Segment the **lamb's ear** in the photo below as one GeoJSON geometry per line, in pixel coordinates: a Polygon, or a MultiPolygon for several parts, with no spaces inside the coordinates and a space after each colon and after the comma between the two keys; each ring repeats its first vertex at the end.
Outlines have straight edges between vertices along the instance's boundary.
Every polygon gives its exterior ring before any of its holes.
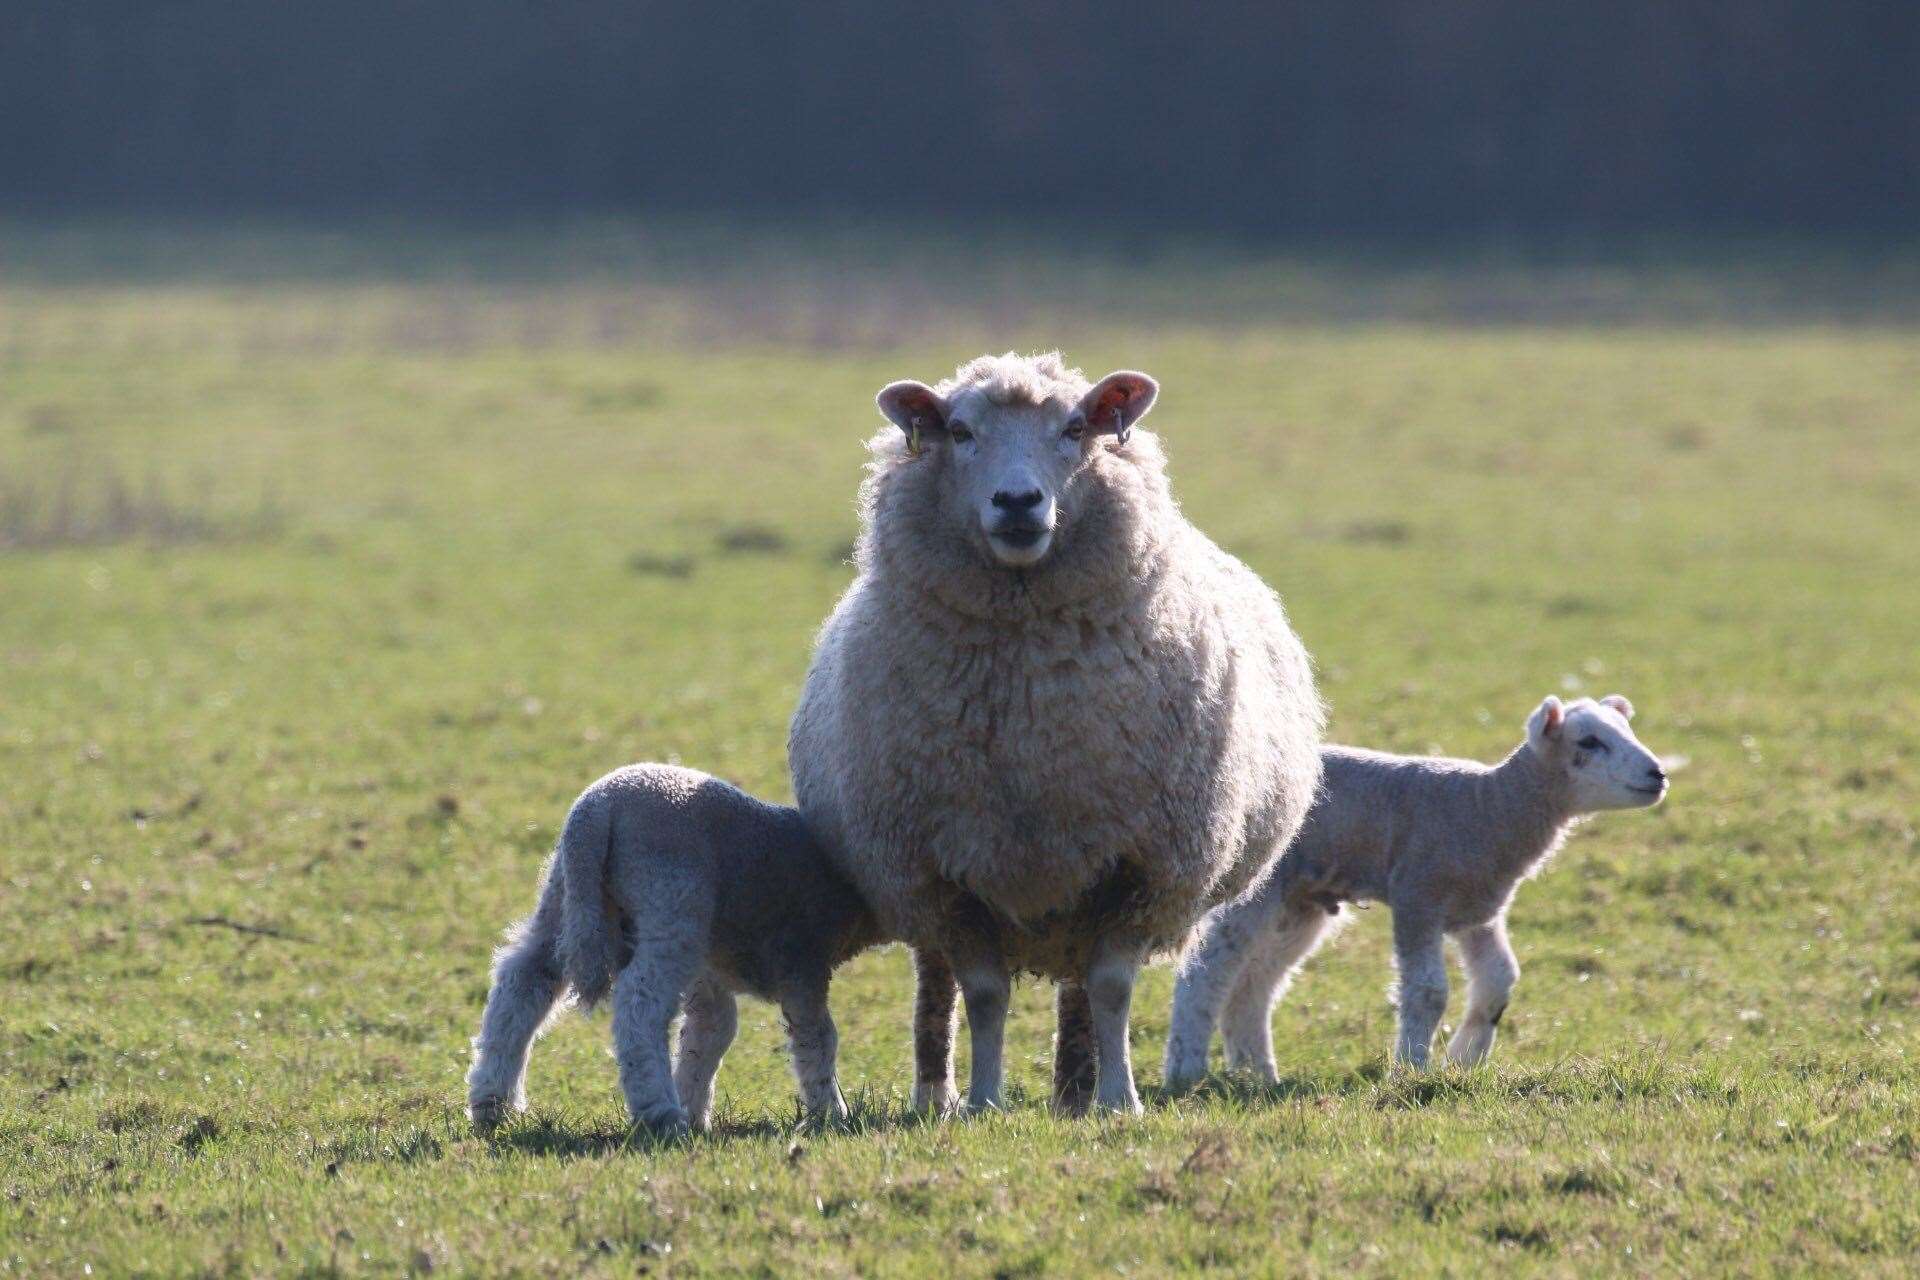
{"type": "Polygon", "coordinates": [[[1091,434],[1113,434],[1124,445],[1133,426],[1149,412],[1157,396],[1158,383],[1146,374],[1134,371],[1118,371],[1105,376],[1082,397],[1069,420],[1079,419],[1091,434]]]}
{"type": "Polygon", "coordinates": [[[1540,745],[1559,732],[1564,722],[1564,706],[1557,696],[1548,695],[1530,717],[1527,726],[1528,739],[1531,744],[1540,745]]]}
{"type": "Polygon", "coordinates": [[[947,431],[949,407],[943,398],[924,384],[916,381],[906,380],[892,383],[881,390],[876,398],[877,405],[884,416],[907,434],[911,452],[918,453],[922,436],[927,434],[944,435],[947,431]]]}
{"type": "Polygon", "coordinates": [[[1616,711],[1625,719],[1630,720],[1635,716],[1635,710],[1631,702],[1624,695],[1615,694],[1600,698],[1600,704],[1616,711]]]}

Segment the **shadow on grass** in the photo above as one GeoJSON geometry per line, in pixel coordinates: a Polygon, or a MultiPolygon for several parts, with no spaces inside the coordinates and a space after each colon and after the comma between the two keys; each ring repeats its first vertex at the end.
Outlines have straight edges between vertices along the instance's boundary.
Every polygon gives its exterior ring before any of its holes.
{"type": "Polygon", "coordinates": [[[576,1124],[566,1118],[532,1113],[508,1121],[484,1139],[495,1151],[520,1153],[554,1159],[595,1158],[630,1152],[639,1153],[744,1142],[789,1142],[788,1159],[798,1159],[808,1140],[833,1136],[853,1136],[925,1128],[943,1123],[941,1118],[913,1111],[910,1107],[863,1092],[847,1098],[848,1116],[824,1121],[805,1118],[797,1108],[785,1119],[737,1113],[722,1107],[708,1132],[683,1135],[663,1135],[639,1126],[627,1127],[602,1123],[576,1124]]]}

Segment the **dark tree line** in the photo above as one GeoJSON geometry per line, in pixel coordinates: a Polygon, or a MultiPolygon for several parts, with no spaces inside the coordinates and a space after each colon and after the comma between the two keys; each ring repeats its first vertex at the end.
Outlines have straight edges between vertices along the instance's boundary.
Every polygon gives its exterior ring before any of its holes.
{"type": "Polygon", "coordinates": [[[1051,0],[822,0],[789,4],[608,0],[10,0],[0,27],[0,203],[17,210],[491,211],[660,209],[1086,218],[1264,234],[1347,231],[1387,234],[1585,229],[1906,231],[1920,223],[1920,4],[1912,0],[1051,0]]]}

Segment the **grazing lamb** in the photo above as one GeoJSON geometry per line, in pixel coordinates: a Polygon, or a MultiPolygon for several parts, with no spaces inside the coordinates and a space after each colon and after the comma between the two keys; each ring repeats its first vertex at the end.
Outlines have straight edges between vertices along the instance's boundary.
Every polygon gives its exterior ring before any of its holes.
{"type": "Polygon", "coordinates": [[[1255,891],[1211,914],[1177,984],[1165,1064],[1166,1085],[1185,1088],[1206,1072],[1209,1042],[1223,1000],[1228,1064],[1276,1080],[1269,1015],[1292,975],[1339,921],[1342,903],[1384,901],[1391,907],[1399,983],[1398,1059],[1422,1068],[1449,995],[1441,939],[1451,935],[1459,945],[1469,978],[1467,1012],[1448,1049],[1452,1062],[1471,1066],[1487,1056],[1519,970],[1507,938],[1506,915],[1519,882],[1536,873],[1578,820],[1597,811],[1651,807],[1665,795],[1668,775],[1627,725],[1634,708],[1616,694],[1598,701],[1545,699],[1528,721],[1526,741],[1497,766],[1444,758],[1397,756],[1343,747],[1324,748],[1324,785],[1300,834],[1255,891]]]}
{"type": "Polygon", "coordinates": [[[568,986],[584,1007],[612,992],[614,1041],[623,1091],[634,1122],[667,1134],[709,1126],[713,1079],[736,1030],[735,992],[745,992],[778,1002],[786,1020],[800,1092],[810,1115],[846,1114],[835,1076],[837,1035],[827,1006],[833,968],[883,939],[857,893],[833,870],[793,809],[768,805],[709,775],[675,766],[643,763],[618,770],[593,783],[573,805],[546,871],[537,907],[498,953],[469,1080],[469,1115],[484,1130],[525,1105],[524,1078],[531,1042],[568,986]],[[686,996],[677,1062],[669,1059],[669,1032],[686,996]]]}
{"type": "MultiPolygon", "coordinates": [[[[940,1108],[952,1100],[946,1021],[957,976],[973,1039],[969,1102],[976,1110],[1001,1105],[1003,1026],[1013,972],[1029,970],[1060,981],[1064,1048],[1090,1027],[1096,1067],[1092,1093],[1103,1108],[1138,1112],[1126,1039],[1135,972],[1148,955],[1180,947],[1203,912],[1249,887],[1300,826],[1318,779],[1322,711],[1306,654],[1272,591],[1185,520],[1171,496],[1158,440],[1136,427],[1158,394],[1151,377],[1122,371],[1090,384],[1055,353],[1027,356],[978,357],[937,387],[898,381],[877,396],[893,426],[871,440],[855,581],[824,626],[792,727],[788,751],[800,809],[830,855],[873,907],[883,930],[913,944],[921,973],[916,1104],[940,1108]]],[[[1087,1103],[1076,1069],[1056,1080],[1056,1104],[1073,1111],[1087,1103]]]]}

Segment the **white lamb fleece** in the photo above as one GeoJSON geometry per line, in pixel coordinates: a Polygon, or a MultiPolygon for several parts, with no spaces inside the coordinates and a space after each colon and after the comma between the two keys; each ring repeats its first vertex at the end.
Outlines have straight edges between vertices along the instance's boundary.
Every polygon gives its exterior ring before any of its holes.
{"type": "MultiPolygon", "coordinates": [[[[1133,967],[1148,954],[1181,948],[1201,914],[1250,887],[1299,827],[1317,783],[1323,715],[1307,655],[1272,590],[1185,520],[1170,493],[1159,440],[1137,429],[1120,438],[1089,431],[1061,465],[1050,554],[1014,569],[986,554],[959,499],[970,458],[931,423],[916,455],[905,432],[886,429],[871,440],[855,580],[823,628],[788,743],[798,804],[816,835],[873,908],[885,932],[953,960],[976,1028],[975,1105],[996,1105],[998,1079],[982,1080],[976,987],[991,1018],[994,965],[1102,988],[1123,1023],[1133,967]]],[[[979,358],[929,392],[973,433],[1057,433],[1117,378],[1153,387],[1143,375],[1112,375],[1095,388],[1056,356],[1006,356],[979,358]]],[[[1102,1104],[1135,1107],[1131,1080],[1108,1082],[1121,1046],[1102,1058],[1102,1104]]]]}
{"type": "Polygon", "coordinates": [[[1666,793],[1666,772],[1627,725],[1634,709],[1623,696],[1570,703],[1547,697],[1529,719],[1526,741],[1497,766],[1449,758],[1400,756],[1345,747],[1326,747],[1323,788],[1299,836],[1252,893],[1211,913],[1178,981],[1165,1061],[1167,1086],[1184,1088],[1206,1072],[1209,1043],[1223,1004],[1228,1065],[1275,1080],[1270,1014],[1296,970],[1341,921],[1343,903],[1385,901],[1392,909],[1399,992],[1398,1059],[1423,1067],[1448,997],[1442,939],[1455,938],[1469,976],[1468,1010],[1449,1046],[1449,1058],[1461,1065],[1477,1064],[1489,1054],[1519,968],[1507,938],[1506,915],[1519,883],[1537,872],[1580,818],[1599,811],[1656,805],[1666,793]]]}

